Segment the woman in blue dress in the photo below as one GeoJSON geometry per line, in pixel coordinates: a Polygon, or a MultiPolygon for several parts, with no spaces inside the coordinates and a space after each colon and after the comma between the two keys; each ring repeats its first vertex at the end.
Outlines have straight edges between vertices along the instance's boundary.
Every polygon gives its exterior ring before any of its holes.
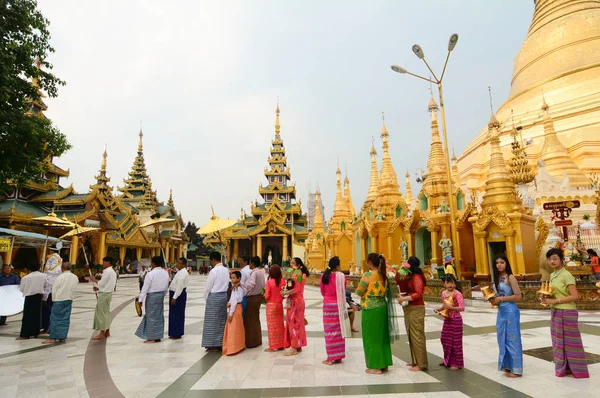
{"type": "Polygon", "coordinates": [[[492,300],[492,304],[498,305],[498,311],[496,324],[499,349],[498,370],[506,373],[507,377],[512,378],[521,377],[523,372],[523,354],[520,327],[520,312],[516,304],[516,302],[521,300],[521,294],[518,282],[512,272],[509,261],[505,254],[497,254],[494,259],[493,269],[494,283],[494,289],[496,292],[496,297],[492,300]]]}

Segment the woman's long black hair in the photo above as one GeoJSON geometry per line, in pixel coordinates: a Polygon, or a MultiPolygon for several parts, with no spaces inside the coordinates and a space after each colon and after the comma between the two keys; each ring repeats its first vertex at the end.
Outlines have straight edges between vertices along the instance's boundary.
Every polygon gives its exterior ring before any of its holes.
{"type": "Polygon", "coordinates": [[[322,277],[322,281],[326,286],[329,282],[331,273],[340,266],[340,260],[338,256],[333,256],[329,261],[328,268],[324,273],[322,277]]]}
{"type": "Polygon", "coordinates": [[[294,260],[298,267],[304,275],[305,274],[307,278],[310,274],[309,270],[308,270],[301,259],[297,257],[294,257],[294,260]]]}
{"type": "Polygon", "coordinates": [[[370,261],[374,266],[378,268],[378,271],[385,286],[387,283],[387,278],[386,261],[383,255],[380,255],[376,253],[370,253],[368,256],[368,261],[370,261]]]}
{"type": "Polygon", "coordinates": [[[407,261],[410,266],[410,270],[413,276],[416,274],[420,274],[423,278],[424,284],[425,287],[426,283],[426,279],[422,270],[420,267],[420,261],[417,257],[413,256],[411,256],[407,261]]]}
{"type": "Polygon", "coordinates": [[[509,275],[513,275],[512,269],[511,268],[510,263],[505,253],[498,253],[494,258],[492,266],[493,270],[494,283],[496,288],[496,291],[499,292],[499,272],[497,268],[496,267],[496,260],[501,259],[506,263],[506,267],[505,271],[507,275],[507,283],[509,275]]]}

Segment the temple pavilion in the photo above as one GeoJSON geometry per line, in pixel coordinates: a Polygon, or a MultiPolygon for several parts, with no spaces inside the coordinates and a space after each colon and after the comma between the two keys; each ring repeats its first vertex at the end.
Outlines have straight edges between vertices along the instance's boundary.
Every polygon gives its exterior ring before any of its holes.
{"type": "Polygon", "coordinates": [[[205,245],[225,245],[228,258],[237,262],[241,255],[260,256],[264,264],[287,264],[291,257],[304,257],[304,243],[308,236],[306,215],[302,213],[300,200],[296,202],[296,189],[295,184],[290,182],[291,178],[290,169],[287,164],[286,150],[280,132],[280,107],[276,106],[275,137],[271,142],[270,155],[268,159],[269,167],[264,169],[264,175],[268,184],[259,186],[259,193],[262,198],[262,204],[257,199],[251,206],[251,215],[247,215],[242,209],[239,220],[236,224],[220,233],[209,236],[205,239],[205,245]]]}
{"type": "MultiPolygon", "coordinates": [[[[69,170],[64,170],[54,164],[52,157],[45,160],[48,164],[47,171],[39,182],[31,181],[23,186],[15,186],[10,192],[0,193],[0,227],[58,237],[68,232],[70,228],[48,228],[34,219],[52,213],[85,227],[99,228],[82,236],[71,237],[70,261],[74,264],[84,264],[83,247],[90,263],[99,264],[102,258],[108,254],[119,260],[122,264],[164,252],[165,260],[173,262],[178,256],[186,256],[188,239],[182,231],[183,219],[176,211],[171,193],[167,204],[159,202],[147,173],[143,155],[142,134],[140,129],[137,154],[124,186],[119,189],[121,196],[114,195],[106,169],[107,163],[107,151],[103,153],[99,172],[87,193],[77,193],[72,185],[63,188],[59,180],[70,175],[69,170]],[[142,223],[156,217],[173,220],[157,227],[139,228],[142,223]]],[[[5,263],[24,269],[31,261],[43,262],[43,247],[22,247],[15,243],[10,250],[1,253],[5,263]]],[[[48,107],[41,101],[32,102],[32,112],[39,117],[45,117],[43,113],[48,107]]]]}

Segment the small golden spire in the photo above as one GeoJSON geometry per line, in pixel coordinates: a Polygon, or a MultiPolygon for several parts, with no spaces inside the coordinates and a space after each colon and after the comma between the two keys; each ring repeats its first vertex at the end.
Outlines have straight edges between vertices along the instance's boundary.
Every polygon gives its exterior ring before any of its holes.
{"type": "Polygon", "coordinates": [[[101,172],[106,172],[107,164],[107,151],[105,146],[105,150],[103,153],[103,159],[101,163],[101,172]]]}
{"type": "Polygon", "coordinates": [[[140,130],[138,135],[139,137],[138,147],[138,151],[139,153],[143,152],[143,135],[142,128],[140,125],[140,130]]]}
{"type": "Polygon", "coordinates": [[[406,191],[405,199],[407,202],[409,206],[409,208],[412,207],[412,204],[414,200],[414,196],[413,196],[411,184],[409,171],[407,170],[405,175],[406,191]]]}
{"type": "Polygon", "coordinates": [[[278,96],[277,103],[276,112],[275,131],[276,135],[279,135],[280,133],[280,111],[279,102],[279,98],[278,96]]]}
{"type": "Polygon", "coordinates": [[[349,212],[352,217],[356,214],[352,201],[350,189],[350,183],[348,175],[347,167],[347,163],[346,166],[344,184],[344,198],[349,212]]]}
{"type": "Polygon", "coordinates": [[[431,137],[430,152],[427,164],[427,176],[423,184],[423,188],[427,194],[428,198],[428,202],[430,209],[436,210],[442,203],[443,198],[447,198],[448,194],[448,184],[446,171],[447,169],[445,159],[445,155],[442,144],[439,131],[439,126],[436,114],[438,107],[432,95],[428,106],[428,110],[431,114],[431,137]]]}
{"type": "Polygon", "coordinates": [[[324,229],[323,219],[320,208],[320,192],[318,188],[315,193],[315,214],[313,222],[313,230],[314,232],[317,228],[317,231],[324,229]]]}
{"type": "Polygon", "coordinates": [[[377,197],[379,185],[379,172],[377,164],[377,152],[374,145],[374,138],[372,138],[372,147],[370,152],[371,158],[371,165],[370,182],[368,190],[368,194],[363,206],[363,210],[375,201],[377,197]]]}
{"type": "Polygon", "coordinates": [[[393,166],[389,151],[389,133],[385,125],[385,119],[384,114],[382,111],[383,123],[382,132],[381,136],[383,144],[382,147],[383,151],[381,171],[379,177],[379,185],[375,205],[377,209],[381,208],[385,215],[392,216],[395,212],[395,206],[397,206],[399,202],[403,201],[402,195],[399,189],[400,185],[399,185],[397,176],[393,166]]]}
{"type": "Polygon", "coordinates": [[[488,135],[491,148],[491,155],[489,168],[481,207],[486,209],[488,205],[496,206],[499,210],[511,213],[515,210],[515,205],[521,206],[519,197],[516,191],[515,185],[506,167],[500,146],[500,141],[499,132],[500,124],[493,114],[488,127],[488,135]]]}
{"type": "Polygon", "coordinates": [[[389,138],[389,133],[386,127],[385,120],[385,115],[383,111],[382,112],[382,127],[381,138],[385,140],[388,136],[389,138]]]}
{"type": "Polygon", "coordinates": [[[549,113],[549,107],[544,98],[542,108],[544,114],[543,118],[544,134],[544,142],[541,150],[538,156],[544,163],[547,172],[554,177],[563,179],[565,172],[569,179],[569,184],[574,187],[586,187],[590,186],[590,179],[579,169],[558,137],[555,131],[552,117],[549,113]]]}

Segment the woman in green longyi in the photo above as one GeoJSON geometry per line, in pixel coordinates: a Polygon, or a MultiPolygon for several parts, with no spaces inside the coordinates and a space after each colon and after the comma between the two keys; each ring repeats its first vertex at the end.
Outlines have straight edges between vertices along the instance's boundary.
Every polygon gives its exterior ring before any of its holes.
{"type": "Polygon", "coordinates": [[[363,276],[355,293],[361,297],[362,315],[362,334],[365,357],[367,367],[366,372],[372,374],[380,374],[393,364],[392,359],[388,320],[388,310],[386,297],[388,286],[388,282],[386,272],[386,263],[384,257],[375,253],[369,253],[367,263],[369,270],[363,276]]]}

